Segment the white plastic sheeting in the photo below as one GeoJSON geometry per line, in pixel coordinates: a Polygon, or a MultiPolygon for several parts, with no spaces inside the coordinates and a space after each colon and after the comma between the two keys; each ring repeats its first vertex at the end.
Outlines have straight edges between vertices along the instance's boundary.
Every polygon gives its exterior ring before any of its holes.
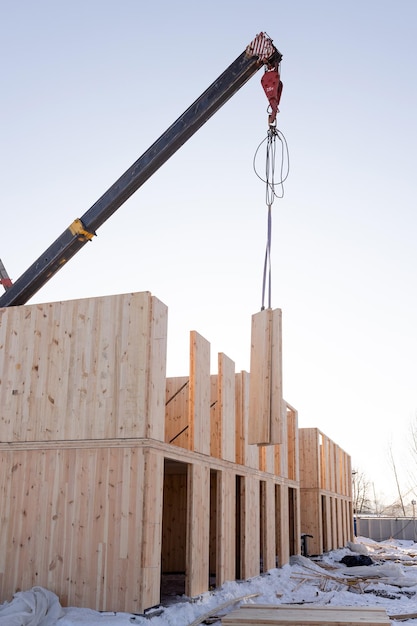
{"type": "Polygon", "coordinates": [[[0,626],[54,626],[64,613],[57,596],[49,590],[37,586],[29,590],[16,593],[11,601],[0,605],[0,626]]]}

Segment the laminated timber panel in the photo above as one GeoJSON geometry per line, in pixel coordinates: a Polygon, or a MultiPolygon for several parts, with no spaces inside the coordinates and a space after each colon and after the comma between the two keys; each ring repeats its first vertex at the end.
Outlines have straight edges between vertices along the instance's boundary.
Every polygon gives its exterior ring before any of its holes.
{"type": "Polygon", "coordinates": [[[211,376],[211,403],[210,426],[210,455],[218,458],[230,461],[235,462],[236,452],[236,427],[235,394],[235,365],[233,361],[222,353],[218,353],[218,375],[211,376]]]}
{"type": "Polygon", "coordinates": [[[190,334],[190,377],[167,378],[166,393],[165,430],[165,441],[186,449],[210,455],[210,343],[193,330],[190,334]]]}
{"type": "Polygon", "coordinates": [[[190,449],[189,411],[189,392],[190,378],[187,376],[183,377],[167,378],[166,384],[165,421],[165,442],[173,444],[186,449],[190,449]]]}
{"type": "Polygon", "coordinates": [[[241,569],[240,576],[243,580],[259,575],[260,571],[260,482],[257,477],[250,475],[246,475],[240,482],[241,488],[241,492],[240,496],[242,504],[241,519],[241,545],[240,549],[241,561],[240,565],[241,569]]]}
{"type": "Polygon", "coordinates": [[[186,545],[186,571],[185,592],[188,597],[196,596],[207,591],[209,586],[209,552],[210,530],[210,467],[204,464],[194,463],[188,466],[188,493],[186,545]]]}
{"type": "Polygon", "coordinates": [[[262,626],[339,626],[378,626],[392,624],[385,609],[381,608],[367,607],[325,606],[262,605],[246,604],[223,617],[221,623],[225,626],[262,626]]]}
{"type": "Polygon", "coordinates": [[[186,449],[210,455],[210,343],[193,330],[190,334],[190,377],[168,378],[166,386],[165,434],[165,441],[186,449]]]}
{"type": "Polygon", "coordinates": [[[276,532],[276,546],[279,566],[281,567],[289,562],[290,555],[289,542],[290,528],[289,521],[290,517],[289,512],[289,493],[287,485],[276,484],[275,488],[276,494],[276,521],[277,525],[276,532]]]}
{"type": "Polygon", "coordinates": [[[272,474],[275,474],[275,447],[282,447],[280,446],[263,446],[259,445],[259,467],[261,471],[272,474]]]}
{"type": "Polygon", "coordinates": [[[287,429],[287,461],[288,465],[287,478],[293,481],[299,482],[299,442],[298,419],[298,414],[296,410],[287,403],[286,403],[287,429]]]}
{"type": "Polygon", "coordinates": [[[258,447],[255,445],[249,445],[248,440],[249,408],[249,395],[250,373],[243,371],[235,375],[236,411],[236,463],[259,470],[259,458],[258,447]]]}
{"type": "Polygon", "coordinates": [[[276,567],[276,535],[275,512],[275,484],[269,480],[262,482],[263,488],[261,491],[261,535],[263,566],[263,571],[265,572],[276,567]]]}
{"type": "MultiPolygon", "coordinates": [[[[320,495],[317,490],[302,489],[300,496],[300,524],[301,534],[309,535],[307,543],[309,554],[315,555],[319,555],[323,553],[323,549],[322,508],[320,495]]],[[[330,522],[330,530],[333,525],[330,522]]]]}
{"type": "Polygon", "coordinates": [[[44,304],[29,305],[0,309],[0,441],[35,441],[151,437],[163,440],[167,318],[167,307],[148,293],[139,293],[44,304]]]}
{"type": "Polygon", "coordinates": [[[331,550],[333,546],[332,535],[332,524],[331,501],[331,497],[324,495],[321,496],[322,529],[321,528],[322,539],[321,544],[317,544],[315,547],[317,554],[321,554],[323,552],[327,552],[331,550]]]}
{"type": "Polygon", "coordinates": [[[289,478],[289,466],[288,468],[289,458],[288,437],[289,433],[288,428],[287,407],[285,401],[283,401],[282,406],[282,443],[274,446],[274,470],[276,474],[283,478],[289,478]]]}
{"type": "Polygon", "coordinates": [[[321,488],[321,469],[322,463],[319,454],[319,431],[315,428],[301,428],[299,432],[300,462],[300,488],[308,488],[317,489],[321,488]]]}
{"type": "Polygon", "coordinates": [[[319,465],[318,469],[319,473],[319,487],[323,490],[330,490],[329,459],[328,441],[327,438],[323,438],[320,432],[317,429],[316,433],[317,440],[317,444],[319,447],[319,465]]]}
{"type": "Polygon", "coordinates": [[[283,398],[282,393],[282,317],[281,310],[266,309],[252,316],[250,371],[249,428],[249,443],[262,445],[279,444],[283,442],[282,413],[283,398]]]}
{"type": "Polygon", "coordinates": [[[161,557],[162,537],[162,514],[164,470],[164,458],[162,454],[145,448],[144,455],[144,497],[142,522],[141,565],[140,597],[141,611],[160,602],[161,557]]]}
{"type": "Polygon", "coordinates": [[[337,473],[336,454],[337,449],[336,444],[332,441],[327,439],[329,450],[327,473],[328,477],[329,477],[329,481],[327,489],[337,494],[337,484],[336,477],[337,473]]]}
{"type": "Polygon", "coordinates": [[[218,483],[217,496],[217,504],[216,563],[216,586],[218,587],[227,581],[234,580],[236,576],[236,479],[234,471],[224,470],[217,472],[218,483]]]}
{"type": "Polygon", "coordinates": [[[342,449],[319,430],[310,428],[300,430],[299,444],[300,448],[301,526],[301,532],[313,535],[308,541],[309,551],[316,554],[343,546],[347,540],[353,540],[353,520],[349,520],[346,516],[351,507],[351,493],[349,485],[351,481],[350,468],[350,457],[342,449]]]}
{"type": "MultiPolygon", "coordinates": [[[[108,610],[141,612],[159,600],[147,587],[150,581],[149,568],[157,570],[160,551],[158,547],[159,487],[158,460],[147,458],[142,449],[133,447],[67,448],[63,446],[57,449],[50,447],[42,449],[2,449],[0,456],[0,506],[1,514],[0,539],[0,602],[9,600],[16,591],[38,585],[49,589],[58,595],[62,605],[84,607],[104,611],[108,610]]],[[[159,578],[155,589],[159,594],[159,578]]]]}
{"type": "Polygon", "coordinates": [[[210,347],[210,343],[193,330],[190,335],[190,419],[190,437],[194,451],[209,455],[210,453],[210,347]]]}
{"type": "Polygon", "coordinates": [[[299,481],[299,467],[298,416],[297,411],[285,401],[283,401],[282,409],[283,413],[282,421],[283,427],[283,443],[274,447],[275,453],[275,474],[281,477],[294,481],[299,481]]]}

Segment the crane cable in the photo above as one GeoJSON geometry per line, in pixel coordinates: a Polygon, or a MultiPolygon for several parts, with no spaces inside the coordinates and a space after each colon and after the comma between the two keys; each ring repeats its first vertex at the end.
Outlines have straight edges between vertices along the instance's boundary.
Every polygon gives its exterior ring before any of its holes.
{"type": "Polygon", "coordinates": [[[265,310],[265,298],[268,283],[268,308],[271,308],[271,289],[272,283],[271,260],[272,211],[272,204],[276,198],[284,198],[284,183],[288,176],[289,172],[289,154],[287,142],[282,132],[277,129],[275,125],[270,125],[267,136],[259,145],[255,153],[253,161],[253,166],[255,173],[265,184],[265,199],[268,211],[267,214],[267,238],[263,271],[262,292],[261,310],[265,310]],[[259,150],[266,142],[266,153],[265,178],[259,175],[256,168],[256,162],[259,150]],[[275,181],[275,167],[277,148],[277,140],[281,142],[279,180],[275,181]]]}

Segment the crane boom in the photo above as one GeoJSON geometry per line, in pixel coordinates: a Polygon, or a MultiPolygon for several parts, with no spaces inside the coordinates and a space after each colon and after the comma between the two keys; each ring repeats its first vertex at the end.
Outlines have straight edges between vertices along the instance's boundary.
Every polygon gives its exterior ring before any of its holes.
{"type": "Polygon", "coordinates": [[[275,66],[281,59],[281,54],[273,44],[271,39],[264,33],[260,33],[237,58],[208,88],[148,149],[84,214],[81,218],[77,218],[17,280],[7,290],[0,298],[0,307],[25,304],[46,282],[96,234],[96,230],[151,176],[218,110],[264,65],[268,67],[275,66]]]}

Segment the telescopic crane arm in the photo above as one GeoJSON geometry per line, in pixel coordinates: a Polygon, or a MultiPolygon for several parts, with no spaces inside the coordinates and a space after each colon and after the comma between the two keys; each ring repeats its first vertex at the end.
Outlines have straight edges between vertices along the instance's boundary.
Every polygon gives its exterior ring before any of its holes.
{"type": "Polygon", "coordinates": [[[265,33],[259,33],[246,49],[217,79],[96,202],[81,218],[77,218],[50,246],[7,290],[0,298],[0,307],[25,304],[46,282],[96,234],[96,230],[150,177],[216,112],[263,66],[268,70],[278,66],[282,56],[265,33]]]}

